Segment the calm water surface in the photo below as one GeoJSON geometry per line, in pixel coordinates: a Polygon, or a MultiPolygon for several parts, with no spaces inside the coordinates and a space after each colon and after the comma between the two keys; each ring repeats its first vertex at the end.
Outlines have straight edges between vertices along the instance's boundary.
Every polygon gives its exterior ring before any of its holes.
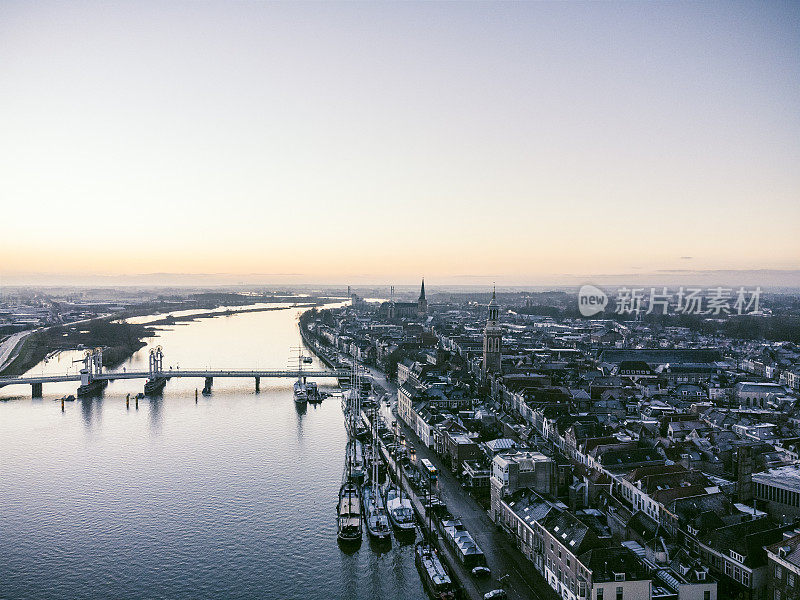
{"type": "MultiPolygon", "coordinates": [[[[413,560],[413,545],[401,545],[393,538],[391,548],[379,551],[366,540],[354,554],[344,554],[336,544],[335,507],[341,476],[345,438],[339,400],[333,397],[303,413],[295,409],[289,380],[262,380],[261,394],[256,394],[252,380],[215,380],[212,397],[194,396],[202,380],[172,379],[160,399],[132,401],[127,410],[124,396],[142,391],[143,381],[112,381],[101,398],[67,403],[63,414],[56,398],[75,392],[76,384],[45,384],[43,400],[30,400],[30,386],[0,388],[0,407],[0,595],[1,599],[124,598],[328,598],[400,599],[425,597],[413,560]]],[[[291,309],[212,318],[162,329],[149,345],[164,347],[165,367],[287,368],[292,348],[301,344],[296,323],[301,310],[291,309]]],[[[74,368],[80,352],[64,352],[29,372],[63,373],[74,368]]],[[[148,348],[144,348],[118,369],[147,370],[148,348]]],[[[333,391],[330,381],[319,380],[321,388],[333,391]]]]}

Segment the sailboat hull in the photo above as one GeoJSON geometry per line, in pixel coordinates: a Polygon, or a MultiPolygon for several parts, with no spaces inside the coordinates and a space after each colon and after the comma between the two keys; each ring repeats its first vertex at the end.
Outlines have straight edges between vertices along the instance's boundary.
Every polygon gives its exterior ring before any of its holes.
{"type": "Polygon", "coordinates": [[[340,542],[354,542],[362,540],[362,518],[358,486],[352,483],[344,483],[340,489],[339,498],[339,502],[337,506],[338,534],[337,536],[340,542]]]}
{"type": "Polygon", "coordinates": [[[382,540],[387,540],[390,536],[390,531],[389,521],[382,499],[379,494],[375,495],[370,485],[365,485],[362,489],[362,494],[361,494],[365,523],[369,535],[375,539],[382,540]]]}

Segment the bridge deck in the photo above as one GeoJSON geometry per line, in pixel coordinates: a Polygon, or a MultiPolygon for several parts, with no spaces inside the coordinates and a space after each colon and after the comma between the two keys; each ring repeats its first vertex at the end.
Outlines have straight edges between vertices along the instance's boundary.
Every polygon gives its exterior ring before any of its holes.
{"type": "MultiPolygon", "coordinates": [[[[183,369],[159,372],[157,376],[169,378],[177,377],[218,378],[295,378],[301,376],[316,378],[339,377],[349,377],[350,370],[212,370],[183,369]]],[[[69,374],[71,375],[28,376],[0,378],[0,387],[11,385],[76,381],[80,381],[81,374],[69,374]]],[[[105,380],[128,379],[149,379],[152,374],[148,371],[131,371],[129,372],[109,372],[94,376],[94,379],[105,380]]]]}

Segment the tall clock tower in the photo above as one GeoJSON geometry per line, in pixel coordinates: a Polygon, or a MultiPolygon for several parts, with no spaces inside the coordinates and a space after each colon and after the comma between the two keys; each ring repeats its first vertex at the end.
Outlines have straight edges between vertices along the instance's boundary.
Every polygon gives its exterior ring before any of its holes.
{"type": "Polygon", "coordinates": [[[488,371],[500,374],[502,366],[502,330],[499,324],[499,307],[496,298],[496,291],[493,290],[492,298],[488,306],[488,317],[484,332],[483,347],[483,361],[482,370],[484,379],[488,371]]]}

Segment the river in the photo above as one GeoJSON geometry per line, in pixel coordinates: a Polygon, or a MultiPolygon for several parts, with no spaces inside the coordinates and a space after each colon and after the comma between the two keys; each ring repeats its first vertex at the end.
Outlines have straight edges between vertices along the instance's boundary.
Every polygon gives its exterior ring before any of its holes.
{"type": "MultiPolygon", "coordinates": [[[[160,399],[144,399],[126,409],[125,397],[142,391],[143,381],[123,380],[111,382],[100,398],[66,403],[64,413],[56,399],[75,392],[76,383],[44,384],[43,399],[30,399],[30,386],[0,387],[0,442],[0,599],[154,598],[411,599],[426,597],[413,560],[413,544],[401,545],[393,538],[390,550],[374,548],[366,537],[356,552],[342,553],[336,541],[335,507],[344,459],[345,436],[340,401],[334,397],[300,412],[294,405],[290,380],[262,379],[260,395],[255,393],[253,380],[215,379],[212,396],[194,399],[201,380],[171,379],[160,399]]],[[[294,348],[301,344],[296,320],[303,309],[287,307],[282,310],[221,316],[160,328],[157,336],[116,370],[147,370],[149,348],[162,345],[165,368],[287,368],[294,348]]],[[[63,352],[29,370],[29,374],[73,372],[82,352],[63,352]]],[[[320,389],[334,392],[332,380],[319,380],[320,389]]],[[[324,368],[315,356],[312,368],[324,368]]]]}

